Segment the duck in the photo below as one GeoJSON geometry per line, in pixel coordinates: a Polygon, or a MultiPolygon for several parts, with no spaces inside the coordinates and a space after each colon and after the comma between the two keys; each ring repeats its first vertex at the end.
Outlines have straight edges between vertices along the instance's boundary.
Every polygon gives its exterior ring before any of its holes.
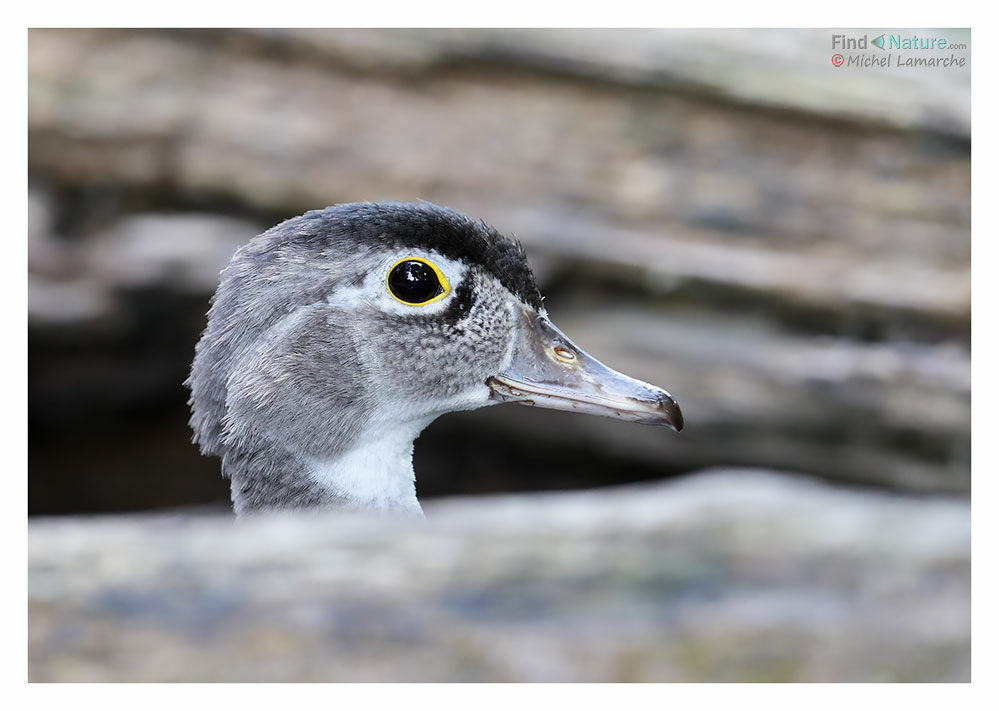
{"type": "Polygon", "coordinates": [[[232,507],[237,517],[277,511],[355,511],[424,516],[417,494],[412,452],[416,437],[441,414],[507,403],[606,416],[680,431],[684,420],[677,402],[666,390],[615,371],[582,350],[552,323],[522,245],[484,222],[434,203],[381,201],[338,204],[293,217],[260,234],[238,248],[221,273],[187,379],[193,439],[204,455],[220,457],[222,475],[230,481],[232,507]]]}

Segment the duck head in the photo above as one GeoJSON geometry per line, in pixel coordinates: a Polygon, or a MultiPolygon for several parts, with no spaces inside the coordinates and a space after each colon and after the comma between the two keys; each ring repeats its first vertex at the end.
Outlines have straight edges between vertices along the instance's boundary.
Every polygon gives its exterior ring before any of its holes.
{"type": "Polygon", "coordinates": [[[667,391],[612,370],[578,347],[550,321],[521,246],[484,223],[437,205],[386,202],[345,204],[310,212],[277,225],[240,248],[222,273],[188,379],[194,440],[205,454],[221,456],[223,474],[230,478],[236,514],[287,508],[352,509],[419,513],[411,455],[415,437],[440,414],[506,402],[603,415],[680,430],[682,412],[667,391]]]}

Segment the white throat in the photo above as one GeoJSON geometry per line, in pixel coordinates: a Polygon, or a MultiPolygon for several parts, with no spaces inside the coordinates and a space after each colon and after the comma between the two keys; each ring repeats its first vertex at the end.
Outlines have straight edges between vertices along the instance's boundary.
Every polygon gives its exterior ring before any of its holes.
{"type": "Polygon", "coordinates": [[[368,433],[343,455],[331,460],[312,460],[309,467],[311,476],[323,487],[347,503],[348,508],[362,511],[406,513],[422,517],[423,513],[416,495],[412,453],[415,439],[429,422],[406,423],[374,433],[368,433]]]}

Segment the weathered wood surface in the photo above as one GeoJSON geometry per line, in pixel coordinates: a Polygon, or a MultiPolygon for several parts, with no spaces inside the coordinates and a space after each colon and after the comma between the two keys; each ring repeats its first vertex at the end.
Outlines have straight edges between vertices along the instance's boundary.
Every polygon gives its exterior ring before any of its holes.
{"type": "MultiPolygon", "coordinates": [[[[544,29],[528,31],[485,29],[472,32],[451,29],[343,30],[261,29],[248,31],[272,46],[281,46],[293,52],[311,51],[336,63],[361,70],[425,75],[449,66],[471,62],[516,66],[615,85],[688,92],[752,106],[763,106],[870,124],[938,132],[966,139],[970,134],[970,51],[954,50],[955,55],[967,57],[967,65],[946,72],[930,71],[857,72],[830,67],[833,33],[873,38],[885,31],[822,29],[786,30],[606,29],[586,30],[544,29]]],[[[970,30],[940,29],[918,32],[970,47],[970,30]]],[[[900,37],[915,34],[901,30],[892,31],[900,37]]]]}
{"type": "MultiPolygon", "coordinates": [[[[429,199],[486,219],[525,242],[555,318],[578,343],[609,363],[669,388],[683,405],[691,437],[669,439],[652,430],[508,408],[444,419],[419,440],[417,454],[435,465],[420,477],[430,492],[483,490],[487,464],[462,461],[466,481],[455,482],[455,441],[488,447],[484,423],[502,430],[511,450],[525,452],[491,487],[571,484],[571,477],[552,478],[530,453],[560,447],[564,457],[599,460],[604,483],[627,478],[629,469],[647,478],[714,464],[751,464],[921,491],[968,492],[970,464],[970,141],[968,72],[845,72],[829,65],[828,32],[642,32],[170,31],[31,31],[29,42],[29,169],[34,189],[29,272],[32,417],[55,438],[70,412],[92,421],[95,403],[116,415],[156,406],[182,411],[182,377],[217,270],[233,246],[284,217],[325,204],[358,199],[429,199]],[[150,319],[159,331],[155,346],[147,344],[150,319]]],[[[44,449],[32,455],[48,491],[75,485],[59,479],[57,457],[44,449]]],[[[579,473],[578,482],[599,484],[598,473],[579,473]]],[[[169,436],[184,436],[179,418],[169,436]]]]}
{"type": "Polygon", "coordinates": [[[257,519],[235,525],[228,517],[193,515],[34,519],[29,526],[29,672],[33,681],[967,681],[970,673],[970,513],[967,501],[915,498],[840,489],[771,473],[735,469],[702,474],[663,485],[562,494],[440,501],[427,507],[427,522],[347,517],[257,519]]]}

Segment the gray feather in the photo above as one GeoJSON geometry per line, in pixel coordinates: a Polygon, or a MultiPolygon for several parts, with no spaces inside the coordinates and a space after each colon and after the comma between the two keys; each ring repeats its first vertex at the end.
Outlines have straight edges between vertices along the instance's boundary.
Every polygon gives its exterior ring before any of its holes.
{"type": "MultiPolygon", "coordinates": [[[[446,234],[448,251],[461,254],[468,270],[445,313],[392,313],[366,302],[339,303],[338,296],[361,285],[372,268],[406,247],[400,243],[414,236],[412,210],[425,222],[431,206],[390,203],[390,207],[403,213],[399,234],[393,233],[386,206],[381,208],[380,235],[351,228],[358,213],[357,206],[340,206],[290,220],[256,237],[237,251],[221,274],[186,385],[191,389],[191,427],[203,453],[222,457],[222,474],[231,478],[236,513],[275,508],[336,507],[350,503],[343,492],[324,490],[311,475],[308,462],[334,460],[347,452],[393,408],[431,419],[445,410],[434,404],[482,384],[497,370],[507,348],[513,326],[507,305],[512,293],[504,281],[523,290],[536,289],[519,246],[504,247],[498,234],[490,231],[485,265],[469,256],[482,241],[481,224],[467,219],[469,244],[460,250],[454,228],[446,234]],[[495,270],[499,254],[504,260],[519,259],[515,277],[498,278],[495,270]]],[[[434,234],[419,233],[416,247],[434,246],[434,234]]],[[[446,212],[453,227],[455,213],[446,212]]]]}

